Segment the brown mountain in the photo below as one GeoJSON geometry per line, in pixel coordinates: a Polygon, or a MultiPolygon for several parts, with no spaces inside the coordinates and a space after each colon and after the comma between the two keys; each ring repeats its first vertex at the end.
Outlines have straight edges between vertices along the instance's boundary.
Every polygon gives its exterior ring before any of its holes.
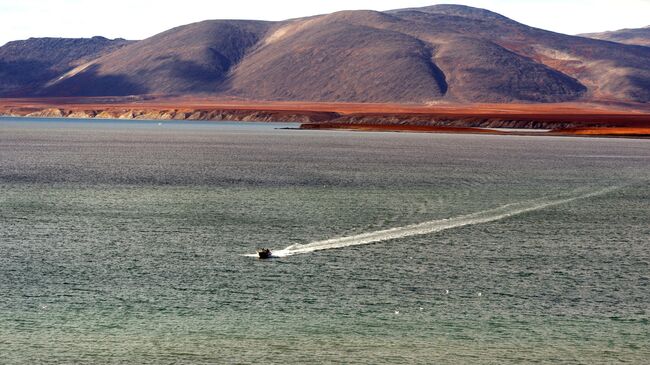
{"type": "Polygon", "coordinates": [[[151,94],[186,94],[219,93],[227,90],[226,85],[231,68],[239,63],[247,52],[261,40],[268,30],[270,24],[256,21],[226,21],[218,20],[197,23],[175,28],[107,54],[99,58],[83,64],[65,75],[40,92],[41,95],[74,96],[93,96],[151,94]]]}
{"type": "MultiPolygon", "coordinates": [[[[124,45],[93,58],[86,55],[68,63],[69,67],[56,75],[47,74],[39,81],[41,86],[26,93],[37,96],[116,96],[145,94],[230,96],[260,100],[286,100],[421,103],[444,101],[457,102],[492,102],[627,101],[650,102],[650,48],[639,47],[555,33],[529,27],[487,10],[455,5],[437,5],[429,7],[380,12],[370,11],[347,11],[279,22],[213,20],[178,27],[144,40],[124,45]]],[[[0,92],[7,96],[19,94],[24,87],[15,83],[6,88],[2,65],[5,46],[0,49],[0,92]]]]}
{"type": "Polygon", "coordinates": [[[581,34],[581,36],[590,38],[610,41],[632,45],[638,45],[650,47],[650,26],[642,28],[630,29],[623,29],[615,31],[611,31],[598,33],[591,33],[581,34]]]}
{"type": "Polygon", "coordinates": [[[0,48],[0,94],[25,95],[36,93],[43,89],[47,83],[59,77],[66,72],[84,63],[116,50],[132,42],[121,39],[111,40],[101,37],[94,37],[87,39],[41,38],[31,38],[27,40],[10,42],[0,48]]]}

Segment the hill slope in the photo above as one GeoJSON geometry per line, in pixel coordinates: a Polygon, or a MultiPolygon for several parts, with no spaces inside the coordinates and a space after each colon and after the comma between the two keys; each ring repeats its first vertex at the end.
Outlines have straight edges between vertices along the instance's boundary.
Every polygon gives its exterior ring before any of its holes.
{"type": "Polygon", "coordinates": [[[132,42],[121,39],[111,40],[101,37],[94,37],[87,39],[43,38],[31,38],[27,40],[10,42],[0,48],[0,95],[28,95],[36,93],[44,87],[49,82],[59,77],[64,73],[87,61],[121,48],[132,42]]]}
{"type": "Polygon", "coordinates": [[[258,43],[268,28],[268,23],[253,21],[217,21],[201,22],[175,28],[141,41],[132,44],[84,64],[81,69],[40,91],[39,95],[76,96],[93,96],[151,94],[179,94],[216,93],[222,91],[230,69],[241,60],[250,47],[258,43]]]}
{"type": "Polygon", "coordinates": [[[590,38],[610,41],[633,45],[638,45],[650,47],[650,26],[647,27],[634,29],[627,29],[598,33],[592,33],[582,34],[581,36],[590,38]]]}
{"type": "MultiPolygon", "coordinates": [[[[578,100],[585,101],[650,101],[650,48],[632,46],[554,33],[529,27],[487,10],[455,5],[437,5],[428,7],[379,12],[371,11],[349,11],[278,22],[213,20],[178,27],[144,40],[124,45],[111,51],[96,53],[94,58],[86,55],[75,60],[55,78],[48,74],[29,94],[36,96],[112,96],[144,94],[233,96],[248,99],[325,101],[423,103],[443,101],[459,102],[557,102],[578,100]]],[[[0,89],[0,94],[9,95],[25,88],[15,82],[11,86],[0,89]]]]}

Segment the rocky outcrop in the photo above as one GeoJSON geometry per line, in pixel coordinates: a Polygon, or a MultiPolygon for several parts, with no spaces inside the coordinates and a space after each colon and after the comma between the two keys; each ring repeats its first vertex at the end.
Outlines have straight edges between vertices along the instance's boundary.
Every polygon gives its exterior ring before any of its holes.
{"type": "Polygon", "coordinates": [[[54,108],[50,108],[30,113],[24,116],[29,117],[33,117],[38,118],[42,117],[51,118],[58,118],[67,117],[67,113],[64,111],[60,109],[54,108]]]}
{"type": "Polygon", "coordinates": [[[85,119],[89,118],[93,118],[96,116],[96,112],[92,110],[88,110],[90,111],[73,111],[69,113],[66,117],[70,118],[85,119]]]}

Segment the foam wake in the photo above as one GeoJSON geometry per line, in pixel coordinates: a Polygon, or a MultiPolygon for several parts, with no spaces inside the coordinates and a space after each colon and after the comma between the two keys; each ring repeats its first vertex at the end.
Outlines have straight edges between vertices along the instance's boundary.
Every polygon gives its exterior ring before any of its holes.
{"type": "Polygon", "coordinates": [[[283,257],[345,247],[370,244],[390,240],[419,235],[424,235],[454,228],[491,222],[542,209],[604,194],[617,189],[617,187],[612,187],[571,197],[557,198],[551,200],[544,198],[510,204],[496,208],[451,218],[426,222],[350,236],[318,241],[300,245],[293,245],[281,250],[273,250],[273,257],[283,257]]]}

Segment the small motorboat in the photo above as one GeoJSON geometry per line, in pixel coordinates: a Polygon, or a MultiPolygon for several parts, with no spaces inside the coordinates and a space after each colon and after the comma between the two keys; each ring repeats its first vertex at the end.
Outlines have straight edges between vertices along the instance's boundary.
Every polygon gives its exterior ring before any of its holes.
{"type": "Polygon", "coordinates": [[[262,248],[257,250],[257,253],[260,259],[268,259],[272,257],[272,252],[267,248],[262,248]]]}

